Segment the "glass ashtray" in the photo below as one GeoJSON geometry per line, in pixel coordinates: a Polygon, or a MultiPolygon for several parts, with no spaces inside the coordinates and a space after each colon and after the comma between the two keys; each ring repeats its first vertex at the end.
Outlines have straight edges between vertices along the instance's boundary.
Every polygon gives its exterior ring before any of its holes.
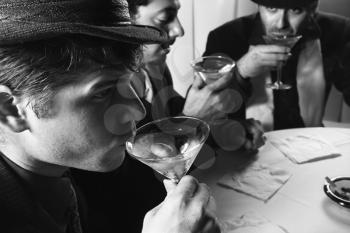
{"type": "Polygon", "coordinates": [[[324,191],[328,197],[338,204],[344,207],[349,208],[350,208],[350,177],[336,177],[331,179],[331,180],[335,185],[336,186],[332,186],[330,183],[326,182],[324,186],[324,191]]]}

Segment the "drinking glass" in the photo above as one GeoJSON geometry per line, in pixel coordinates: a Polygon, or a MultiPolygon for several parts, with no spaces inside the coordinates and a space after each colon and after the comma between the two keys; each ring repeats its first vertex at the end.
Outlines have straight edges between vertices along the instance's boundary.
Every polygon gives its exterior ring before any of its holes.
{"type": "MultiPolygon", "coordinates": [[[[265,40],[266,44],[272,44],[284,46],[291,48],[297,43],[302,36],[300,35],[280,34],[267,34],[269,35],[264,35],[263,38],[265,40]]],[[[291,88],[291,85],[283,83],[282,80],[282,72],[283,62],[280,62],[277,67],[277,78],[275,82],[273,83],[267,84],[267,87],[277,90],[286,90],[291,88]]]]}
{"type": "Polygon", "coordinates": [[[183,116],[160,119],[146,124],[136,129],[136,134],[126,142],[126,149],[131,156],[136,159],[149,166],[153,169],[176,183],[186,174],[196,157],[208,136],[210,130],[208,124],[201,120],[196,118],[183,116]]]}
{"type": "Polygon", "coordinates": [[[200,57],[196,59],[191,62],[191,65],[196,73],[199,75],[206,84],[209,84],[229,73],[235,65],[235,63],[231,58],[223,56],[203,56],[205,57],[200,57]]]}

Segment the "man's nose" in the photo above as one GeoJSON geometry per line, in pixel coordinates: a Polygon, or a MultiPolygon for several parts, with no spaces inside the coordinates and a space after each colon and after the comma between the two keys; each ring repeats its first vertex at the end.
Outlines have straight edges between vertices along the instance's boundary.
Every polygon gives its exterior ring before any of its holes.
{"type": "Polygon", "coordinates": [[[180,21],[177,16],[171,24],[170,23],[169,30],[169,37],[172,38],[180,37],[184,36],[184,30],[180,21]]]}
{"type": "Polygon", "coordinates": [[[142,102],[137,94],[135,90],[130,83],[127,84],[118,86],[119,92],[118,100],[116,102],[125,106],[124,118],[129,120],[130,121],[139,121],[143,119],[146,115],[146,110],[142,102]]]}
{"type": "Polygon", "coordinates": [[[278,17],[277,21],[276,26],[278,29],[283,29],[288,28],[290,24],[289,23],[288,13],[287,9],[281,9],[279,14],[278,17]]]}

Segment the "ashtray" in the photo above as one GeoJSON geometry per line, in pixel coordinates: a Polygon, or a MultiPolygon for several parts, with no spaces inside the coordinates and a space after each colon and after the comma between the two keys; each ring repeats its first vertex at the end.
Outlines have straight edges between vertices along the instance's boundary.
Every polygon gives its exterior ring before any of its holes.
{"type": "Polygon", "coordinates": [[[330,179],[326,182],[324,186],[324,190],[327,196],[335,202],[340,205],[347,208],[350,208],[350,177],[336,177],[331,179],[330,179]]]}

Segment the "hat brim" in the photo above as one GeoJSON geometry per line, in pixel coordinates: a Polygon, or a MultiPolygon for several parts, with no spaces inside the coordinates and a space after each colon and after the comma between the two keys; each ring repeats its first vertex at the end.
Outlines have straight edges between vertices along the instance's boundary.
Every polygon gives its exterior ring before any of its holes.
{"type": "Polygon", "coordinates": [[[43,39],[47,39],[66,34],[79,34],[116,41],[135,44],[143,44],[164,43],[168,41],[168,37],[165,32],[157,28],[143,25],[124,24],[111,26],[98,26],[86,24],[61,22],[55,23],[42,23],[34,22],[12,21],[1,23],[3,33],[0,36],[0,44],[5,45],[14,44],[43,39]]]}
{"type": "Polygon", "coordinates": [[[312,3],[317,2],[317,0],[283,0],[285,1],[279,0],[251,0],[254,2],[259,5],[261,5],[269,7],[284,8],[293,8],[304,7],[309,5],[312,3]]]}

